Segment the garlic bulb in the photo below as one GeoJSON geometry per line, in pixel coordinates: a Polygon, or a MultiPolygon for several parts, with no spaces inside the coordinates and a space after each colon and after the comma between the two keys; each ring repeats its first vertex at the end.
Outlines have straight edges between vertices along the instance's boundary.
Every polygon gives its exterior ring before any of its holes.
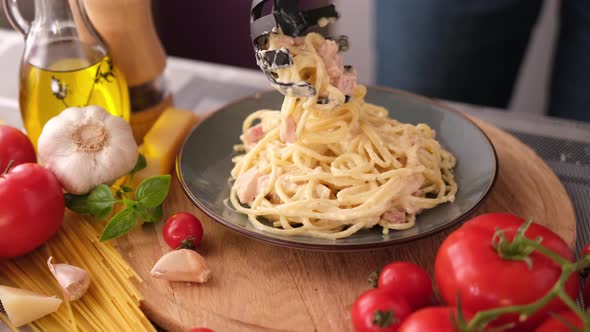
{"type": "Polygon", "coordinates": [[[38,147],[39,157],[43,164],[55,174],[66,191],[73,194],[84,194],[90,191],[99,184],[108,184],[131,171],[135,166],[138,156],[137,145],[133,137],[131,126],[121,118],[111,115],[99,106],[92,105],[82,108],[72,107],[65,110],[57,116],[49,120],[44,127],[38,141],[38,147]]]}
{"type": "Polygon", "coordinates": [[[85,270],[75,266],[66,264],[55,264],[51,263],[53,257],[49,257],[47,263],[51,272],[60,285],[65,298],[69,301],[73,301],[77,300],[83,296],[87,290],[90,284],[90,278],[89,273],[85,270]]]}

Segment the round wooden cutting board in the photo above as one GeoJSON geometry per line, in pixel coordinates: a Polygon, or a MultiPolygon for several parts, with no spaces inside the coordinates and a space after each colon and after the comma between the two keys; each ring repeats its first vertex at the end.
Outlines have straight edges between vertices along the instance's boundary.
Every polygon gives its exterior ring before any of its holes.
{"type": "MultiPolygon", "coordinates": [[[[151,278],[150,271],[154,264],[168,249],[161,236],[163,222],[140,228],[118,241],[120,251],[144,280],[139,289],[145,297],[143,309],[154,322],[169,331],[181,331],[193,327],[206,327],[219,331],[352,331],[349,310],[355,298],[368,288],[367,278],[370,273],[393,261],[400,260],[416,262],[432,273],[435,254],[442,241],[452,229],[414,242],[379,250],[355,252],[316,252],[278,247],[247,238],[222,226],[205,216],[186,198],[176,178],[165,206],[165,216],[180,211],[188,211],[198,216],[204,225],[205,235],[199,252],[206,258],[213,272],[213,278],[204,284],[172,283],[151,278]]],[[[496,148],[499,161],[499,172],[494,189],[483,206],[475,214],[504,211],[525,217],[533,216],[537,222],[558,233],[572,248],[575,241],[575,217],[573,207],[563,186],[554,174],[534,152],[509,134],[484,122],[472,119],[487,134],[496,148]]]]}

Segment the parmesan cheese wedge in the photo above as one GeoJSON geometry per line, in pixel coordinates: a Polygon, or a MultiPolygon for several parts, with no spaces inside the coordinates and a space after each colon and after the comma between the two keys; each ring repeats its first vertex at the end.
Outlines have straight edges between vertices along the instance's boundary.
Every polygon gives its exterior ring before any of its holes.
{"type": "Polygon", "coordinates": [[[0,286],[0,300],[8,318],[15,327],[20,327],[54,312],[57,311],[62,302],[62,300],[56,297],[52,297],[38,294],[32,291],[4,286],[0,286]]]}
{"type": "Polygon", "coordinates": [[[183,141],[192,127],[196,124],[197,118],[195,114],[190,111],[172,108],[167,108],[161,115],[144,137],[143,143],[139,148],[140,153],[144,154],[147,161],[147,168],[137,173],[136,176],[141,179],[146,178],[150,176],[170,173],[173,169],[177,154],[183,141]]]}

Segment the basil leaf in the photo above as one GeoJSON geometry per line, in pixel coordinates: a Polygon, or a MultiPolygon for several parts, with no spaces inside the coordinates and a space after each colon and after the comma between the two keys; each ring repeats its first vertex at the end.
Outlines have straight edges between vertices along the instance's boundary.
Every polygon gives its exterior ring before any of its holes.
{"type": "Polygon", "coordinates": [[[89,212],[97,218],[101,220],[105,219],[112,211],[113,205],[117,202],[114,197],[110,189],[107,185],[101,184],[96,187],[90,194],[87,199],[89,212]]]}
{"type": "Polygon", "coordinates": [[[138,204],[137,202],[126,198],[123,198],[123,202],[126,208],[134,208],[139,205],[138,204]]]}
{"type": "Polygon", "coordinates": [[[77,195],[66,193],[64,196],[65,200],[65,204],[68,209],[79,214],[90,214],[90,212],[87,200],[89,195],[88,194],[82,195],[77,195]]]}
{"type": "Polygon", "coordinates": [[[136,224],[136,211],[132,208],[126,208],[121,211],[114,216],[107,224],[100,239],[101,242],[113,239],[121,236],[133,229],[136,224]]]}
{"type": "Polygon", "coordinates": [[[143,217],[145,222],[148,223],[152,223],[157,222],[161,220],[163,216],[163,210],[162,205],[160,205],[156,207],[148,210],[145,210],[145,214],[143,217]]]}
{"type": "Polygon", "coordinates": [[[162,175],[160,176],[154,176],[147,179],[141,182],[136,191],[136,200],[145,207],[150,208],[154,208],[162,204],[166,197],[168,193],[170,185],[171,177],[170,175],[162,175]]]}
{"type": "Polygon", "coordinates": [[[147,162],[144,156],[140,153],[137,160],[136,164],[130,173],[130,175],[134,175],[135,174],[141,170],[146,168],[147,166],[147,162]]]}
{"type": "Polygon", "coordinates": [[[151,213],[153,221],[156,222],[161,220],[163,216],[163,207],[164,206],[160,205],[151,210],[151,213]]]}

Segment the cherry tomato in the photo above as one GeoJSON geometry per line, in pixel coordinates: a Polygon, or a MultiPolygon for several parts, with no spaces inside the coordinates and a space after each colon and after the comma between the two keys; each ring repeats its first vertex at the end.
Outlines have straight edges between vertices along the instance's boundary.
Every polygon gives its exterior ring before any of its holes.
{"type": "Polygon", "coordinates": [[[357,298],[353,304],[351,310],[351,315],[354,328],[358,332],[374,332],[379,331],[396,332],[401,323],[411,312],[411,308],[405,299],[399,296],[395,296],[388,292],[380,289],[370,289],[357,298]]]}
{"type": "Polygon", "coordinates": [[[395,262],[385,266],[380,273],[378,281],[378,288],[382,289],[402,297],[406,299],[411,308],[415,310],[428,304],[432,293],[432,282],[427,272],[419,266],[413,263],[405,262],[395,262]]]}
{"type": "Polygon", "coordinates": [[[585,245],[582,250],[580,254],[582,255],[580,256],[586,255],[590,255],[590,243],[589,243],[585,245]]]}
{"type": "Polygon", "coordinates": [[[574,312],[570,310],[566,310],[554,315],[543,322],[534,332],[568,332],[572,331],[571,327],[579,328],[581,332],[584,330],[584,326],[583,322],[578,315],[574,312]]]}
{"type": "Polygon", "coordinates": [[[22,132],[16,128],[5,125],[0,125],[0,173],[4,172],[10,161],[14,161],[13,166],[29,162],[34,163],[36,162],[36,152],[29,138],[22,132]]]}
{"type": "Polygon", "coordinates": [[[173,215],[167,220],[163,228],[163,233],[164,239],[170,248],[175,249],[184,248],[193,249],[199,245],[202,239],[203,233],[203,228],[201,222],[192,214],[185,212],[181,212],[173,215]]]}
{"type": "MultiPolygon", "coordinates": [[[[413,313],[408,317],[404,321],[399,328],[398,332],[455,332],[459,331],[456,326],[455,319],[456,321],[457,310],[455,307],[439,306],[437,307],[429,307],[421,309],[413,313]]],[[[473,316],[473,314],[467,311],[463,310],[463,316],[466,321],[469,321],[473,316]]]]}
{"type": "MultiPolygon", "coordinates": [[[[469,221],[446,238],[439,249],[435,263],[435,278],[443,298],[448,304],[455,305],[458,293],[465,309],[475,312],[506,305],[528,304],[544,296],[554,285],[561,273],[561,267],[550,259],[536,251],[529,255],[532,265],[527,265],[523,260],[502,259],[492,245],[492,238],[497,228],[503,229],[507,239],[512,240],[518,228],[524,223],[523,219],[509,214],[494,213],[479,216],[469,221]]],[[[549,312],[558,312],[567,307],[560,299],[554,299],[524,322],[518,322],[518,315],[505,315],[494,321],[495,325],[513,322],[517,323],[513,330],[520,331],[531,331],[548,317],[549,312]]],[[[542,245],[569,261],[573,261],[573,253],[560,237],[543,226],[533,223],[524,234],[531,239],[542,238],[542,245]]],[[[575,298],[579,288],[579,278],[577,274],[573,274],[566,282],[565,289],[571,298],[575,298]]]]}
{"type": "Polygon", "coordinates": [[[31,251],[51,238],[62,224],[65,208],[64,197],[61,185],[53,173],[40,165],[26,162],[11,169],[6,174],[0,175],[0,258],[9,258],[23,255],[31,251]]]}

